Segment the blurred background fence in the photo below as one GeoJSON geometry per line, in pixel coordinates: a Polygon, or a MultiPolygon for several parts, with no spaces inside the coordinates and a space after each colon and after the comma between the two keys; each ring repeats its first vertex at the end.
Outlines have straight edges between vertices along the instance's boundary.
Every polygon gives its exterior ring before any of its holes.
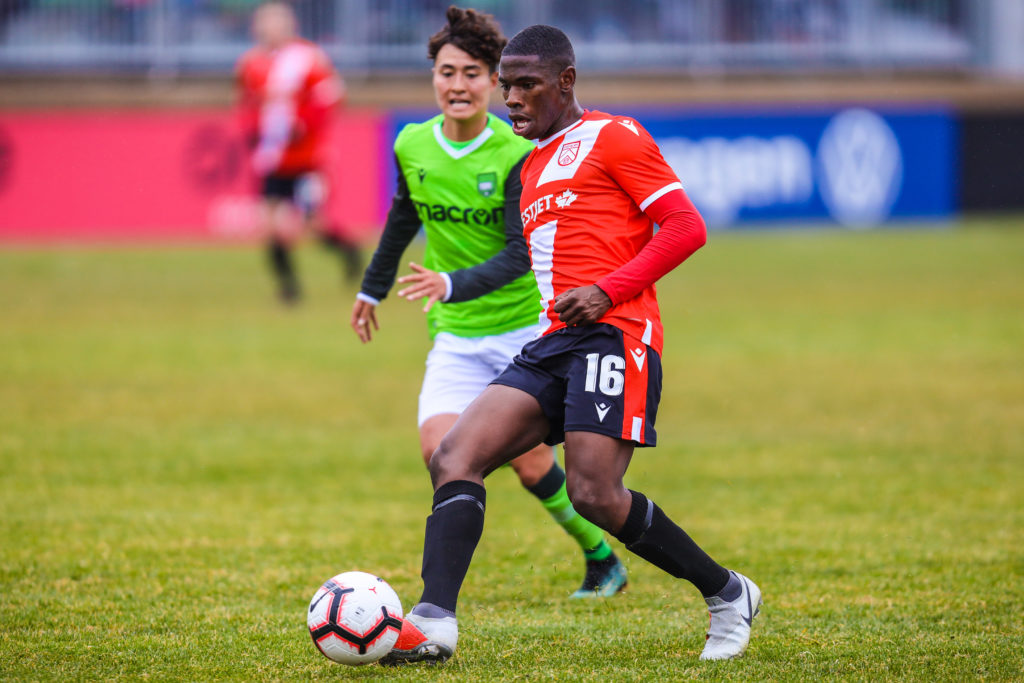
{"type": "MultiPolygon", "coordinates": [[[[551,23],[564,28],[576,44],[581,67],[604,72],[721,71],[924,71],[1024,74],[1024,0],[591,0],[571,2],[540,0],[478,0],[465,3],[496,14],[509,34],[531,23],[551,23]]],[[[249,17],[258,0],[0,0],[0,69],[7,73],[50,71],[70,72],[91,71],[168,74],[214,74],[227,72],[248,43],[249,17]]],[[[342,71],[350,74],[400,71],[423,67],[425,37],[436,30],[449,0],[295,0],[305,35],[323,44],[342,71]]]]}

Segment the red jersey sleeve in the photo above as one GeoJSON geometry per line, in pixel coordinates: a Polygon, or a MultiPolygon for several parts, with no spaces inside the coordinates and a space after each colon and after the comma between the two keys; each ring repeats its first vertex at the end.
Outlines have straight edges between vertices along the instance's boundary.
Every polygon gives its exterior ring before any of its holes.
{"type": "Polygon", "coordinates": [[[682,185],[674,171],[667,163],[652,136],[634,119],[627,117],[616,117],[602,132],[602,153],[606,171],[643,212],[659,198],[674,189],[682,189],[682,185]]]}
{"type": "Polygon", "coordinates": [[[635,296],[680,264],[706,242],[706,229],[703,220],[683,191],[681,183],[673,170],[667,163],[653,138],[638,122],[626,117],[619,117],[608,127],[611,138],[606,159],[607,172],[660,229],[634,258],[596,283],[615,305],[635,296]]]}
{"type": "Polygon", "coordinates": [[[596,285],[607,294],[613,304],[618,304],[635,296],[676,267],[706,243],[706,228],[703,220],[682,190],[673,190],[654,201],[647,211],[648,215],[660,225],[660,229],[635,257],[618,269],[598,281],[596,285]]]}

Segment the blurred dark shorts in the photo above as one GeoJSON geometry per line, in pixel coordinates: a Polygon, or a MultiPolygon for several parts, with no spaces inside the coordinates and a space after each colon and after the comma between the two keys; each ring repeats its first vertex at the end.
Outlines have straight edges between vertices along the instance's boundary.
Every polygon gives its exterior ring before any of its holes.
{"type": "Polygon", "coordinates": [[[298,177],[294,176],[287,176],[271,174],[263,178],[261,189],[261,196],[273,199],[282,199],[290,201],[294,199],[298,177]]]}

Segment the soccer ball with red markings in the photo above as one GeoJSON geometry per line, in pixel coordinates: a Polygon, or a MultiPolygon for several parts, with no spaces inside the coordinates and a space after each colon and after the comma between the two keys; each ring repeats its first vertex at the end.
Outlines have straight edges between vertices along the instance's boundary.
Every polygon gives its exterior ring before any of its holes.
{"type": "Polygon", "coordinates": [[[389,652],[397,640],[402,626],[403,609],[396,593],[383,579],[368,573],[354,571],[339,574],[325,582],[314,595],[309,605],[307,623],[314,645],[329,659],[346,665],[360,665],[377,661],[389,652]]]}

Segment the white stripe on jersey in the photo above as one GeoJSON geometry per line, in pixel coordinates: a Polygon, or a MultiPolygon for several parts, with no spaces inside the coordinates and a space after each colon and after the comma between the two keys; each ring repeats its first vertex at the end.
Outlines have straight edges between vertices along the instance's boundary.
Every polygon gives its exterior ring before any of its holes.
{"type": "Polygon", "coordinates": [[[582,124],[582,120],[577,120],[547,138],[540,140],[533,140],[534,144],[539,148],[544,148],[554,140],[563,135],[570,130],[582,124]]]}
{"type": "Polygon", "coordinates": [[[267,92],[270,97],[283,97],[294,93],[298,91],[314,65],[315,57],[315,51],[311,46],[300,43],[295,43],[282,48],[273,60],[271,68],[267,78],[267,92]]]}
{"type": "Polygon", "coordinates": [[[642,343],[649,346],[651,343],[653,327],[651,319],[646,319],[646,326],[641,339],[642,343]]]}
{"type": "Polygon", "coordinates": [[[532,266],[541,296],[542,310],[538,319],[543,332],[550,328],[551,322],[546,315],[550,300],[554,297],[552,265],[555,236],[557,229],[557,221],[552,221],[534,229],[530,236],[530,251],[532,266]]]}
{"type": "Polygon", "coordinates": [[[562,140],[558,149],[546,165],[537,182],[537,187],[549,182],[573,178],[583,161],[592,150],[599,134],[605,125],[612,123],[611,118],[602,120],[585,121],[579,126],[568,131],[562,140]],[[570,155],[574,153],[576,157],[569,163],[564,165],[559,162],[563,149],[570,155]]]}
{"type": "Polygon", "coordinates": [[[683,190],[681,182],[676,182],[667,185],[656,191],[646,198],[639,206],[640,210],[644,211],[654,202],[666,194],[674,190],[683,190]]]}

